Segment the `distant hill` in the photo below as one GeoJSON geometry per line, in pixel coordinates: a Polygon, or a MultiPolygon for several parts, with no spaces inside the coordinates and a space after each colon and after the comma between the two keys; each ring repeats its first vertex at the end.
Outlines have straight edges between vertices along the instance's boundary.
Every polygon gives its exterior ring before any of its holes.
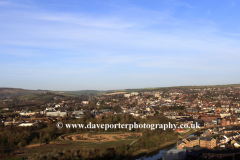
{"type": "Polygon", "coordinates": [[[226,85],[212,85],[196,86],[179,86],[163,87],[149,88],[133,89],[125,89],[126,92],[133,92],[148,91],[158,90],[173,89],[195,89],[210,88],[220,88],[235,87],[240,87],[240,84],[228,84],[226,85]]]}
{"type": "Polygon", "coordinates": [[[25,95],[37,94],[46,92],[50,92],[63,95],[70,96],[79,96],[85,94],[91,95],[96,94],[105,94],[107,95],[116,93],[120,92],[119,93],[129,92],[128,93],[132,92],[151,91],[163,90],[172,89],[193,89],[210,88],[216,88],[235,87],[240,87],[240,84],[228,84],[226,85],[214,85],[196,86],[179,86],[165,87],[147,88],[132,89],[116,90],[101,91],[97,90],[88,90],[70,91],[60,91],[42,90],[31,90],[16,88],[0,88],[0,100],[3,99],[7,99],[15,97],[17,97],[25,95]]]}
{"type": "Polygon", "coordinates": [[[51,91],[58,94],[77,96],[84,94],[101,94],[108,95],[116,93],[122,93],[126,92],[128,93],[133,92],[150,91],[164,90],[171,89],[194,89],[209,88],[209,87],[213,88],[217,88],[234,87],[240,87],[240,84],[229,84],[225,85],[214,85],[196,86],[179,86],[165,87],[147,88],[132,89],[114,90],[101,91],[95,90],[89,90],[71,91],[51,91]]]}
{"type": "Polygon", "coordinates": [[[29,90],[17,88],[0,88],[0,99],[10,99],[16,97],[22,96],[24,95],[35,94],[47,92],[49,91],[45,90],[29,90]]]}

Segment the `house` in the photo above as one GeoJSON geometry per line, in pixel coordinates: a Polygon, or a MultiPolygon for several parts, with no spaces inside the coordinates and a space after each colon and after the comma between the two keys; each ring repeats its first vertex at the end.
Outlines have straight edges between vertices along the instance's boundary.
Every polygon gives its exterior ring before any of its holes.
{"type": "Polygon", "coordinates": [[[160,98],[161,98],[161,95],[158,93],[157,92],[154,96],[160,98]]]}
{"type": "Polygon", "coordinates": [[[230,139],[224,135],[224,136],[219,137],[218,139],[221,144],[223,144],[227,143],[230,139]]]}
{"type": "Polygon", "coordinates": [[[198,117],[200,118],[199,119],[203,120],[205,122],[212,122],[213,119],[221,118],[220,115],[202,115],[198,117]]]}
{"type": "Polygon", "coordinates": [[[131,96],[138,96],[138,92],[133,92],[132,91],[131,96]]]}
{"type": "Polygon", "coordinates": [[[63,117],[65,114],[67,116],[68,115],[67,112],[62,112],[59,111],[55,112],[46,112],[46,116],[60,117],[63,117]]]}
{"type": "Polygon", "coordinates": [[[81,118],[85,115],[86,111],[84,110],[80,110],[78,111],[74,111],[72,112],[72,116],[76,118],[81,118]]]}
{"type": "Polygon", "coordinates": [[[23,116],[32,116],[36,114],[36,112],[20,112],[20,115],[23,116]]]}
{"type": "Polygon", "coordinates": [[[212,122],[213,123],[216,125],[217,125],[217,119],[213,119],[212,122]]]}
{"type": "Polygon", "coordinates": [[[183,149],[185,147],[193,147],[199,145],[199,137],[197,136],[191,136],[193,137],[189,137],[184,139],[178,144],[177,148],[179,149],[183,149]]]}
{"type": "Polygon", "coordinates": [[[131,95],[129,94],[124,94],[124,97],[129,98],[130,98],[131,95]]]}
{"type": "Polygon", "coordinates": [[[231,116],[231,113],[220,113],[221,118],[227,117],[231,116]]]}
{"type": "Polygon", "coordinates": [[[194,107],[192,108],[186,108],[186,112],[190,112],[194,113],[198,112],[196,108],[194,107]]]}
{"type": "Polygon", "coordinates": [[[56,108],[62,107],[61,106],[60,104],[56,104],[55,107],[56,108]]]}
{"type": "Polygon", "coordinates": [[[232,125],[239,124],[238,119],[236,118],[229,118],[231,119],[227,118],[223,118],[221,122],[221,125],[224,125],[222,126],[227,125],[232,125]]]}
{"type": "Polygon", "coordinates": [[[173,101],[170,99],[165,99],[164,101],[168,103],[171,103],[173,101]]]}
{"type": "Polygon", "coordinates": [[[6,126],[11,125],[18,125],[22,123],[23,122],[18,121],[14,122],[16,121],[10,121],[8,122],[4,122],[5,127],[6,126]]]}
{"type": "Polygon", "coordinates": [[[17,126],[23,127],[32,126],[33,126],[37,123],[31,123],[33,122],[29,123],[22,123],[17,126]]]}
{"type": "Polygon", "coordinates": [[[88,105],[89,103],[89,101],[82,101],[81,103],[85,105],[88,105]]]}
{"type": "Polygon", "coordinates": [[[201,137],[199,140],[200,147],[212,148],[216,147],[216,140],[214,138],[210,137],[201,137]]]}

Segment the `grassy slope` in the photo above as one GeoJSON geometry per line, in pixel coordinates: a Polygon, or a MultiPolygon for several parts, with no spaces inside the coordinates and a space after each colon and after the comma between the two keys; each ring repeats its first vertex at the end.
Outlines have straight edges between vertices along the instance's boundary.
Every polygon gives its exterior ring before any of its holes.
{"type": "Polygon", "coordinates": [[[15,97],[19,97],[27,95],[29,95],[29,96],[34,94],[38,94],[43,93],[48,91],[46,90],[29,90],[17,88],[0,88],[0,99],[6,98],[5,99],[11,98],[10,99],[15,97]]]}
{"type": "Polygon", "coordinates": [[[84,90],[80,91],[50,91],[58,94],[66,95],[75,96],[77,96],[85,94],[97,94],[106,93],[103,91],[89,90],[84,90]]]}
{"type": "Polygon", "coordinates": [[[37,95],[31,94],[27,94],[29,95],[24,95],[19,97],[20,100],[31,99],[33,99],[37,97],[37,95]]]}

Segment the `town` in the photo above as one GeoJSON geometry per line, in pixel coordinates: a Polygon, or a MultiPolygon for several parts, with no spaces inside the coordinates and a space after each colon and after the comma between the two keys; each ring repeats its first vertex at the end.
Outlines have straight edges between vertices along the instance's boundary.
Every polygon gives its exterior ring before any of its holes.
{"type": "MultiPolygon", "coordinates": [[[[197,135],[178,140],[177,145],[178,152],[175,151],[177,155],[183,152],[186,157],[190,151],[193,156],[203,156],[204,158],[234,156],[240,153],[240,151],[232,151],[231,149],[239,148],[240,144],[240,129],[239,125],[240,117],[240,87],[207,87],[195,89],[189,88],[178,88],[167,88],[149,91],[151,90],[128,92],[118,92],[106,94],[90,94],[77,97],[67,96],[49,92],[45,92],[32,98],[28,98],[22,97],[10,99],[5,97],[1,102],[1,121],[3,126],[16,126],[21,127],[32,126],[36,126],[41,123],[47,124],[62,119],[80,119],[84,117],[91,117],[100,118],[111,115],[130,115],[137,119],[145,119],[148,117],[165,117],[170,120],[174,120],[178,124],[189,125],[198,123],[203,131],[198,137],[197,135]],[[220,152],[219,149],[225,150],[220,152]],[[46,100],[44,97],[48,97],[46,100]],[[230,154],[228,151],[230,149],[230,154]]],[[[174,130],[178,133],[187,133],[191,131],[189,128],[174,130]]]]}

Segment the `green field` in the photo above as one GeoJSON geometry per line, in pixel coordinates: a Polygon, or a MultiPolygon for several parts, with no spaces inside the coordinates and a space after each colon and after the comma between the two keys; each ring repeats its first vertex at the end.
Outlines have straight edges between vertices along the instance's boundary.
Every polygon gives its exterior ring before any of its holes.
{"type": "Polygon", "coordinates": [[[47,95],[37,94],[27,94],[29,95],[24,95],[19,97],[20,100],[31,99],[37,99],[35,100],[40,99],[52,99],[54,95],[49,95],[45,94],[47,95]]]}
{"type": "MultiPolygon", "coordinates": [[[[97,142],[84,142],[69,140],[60,140],[50,144],[45,144],[41,146],[40,145],[32,148],[28,148],[26,154],[27,155],[40,152],[44,153],[52,151],[55,149],[59,150],[62,149],[92,149],[97,149],[112,148],[123,145],[127,145],[136,140],[137,140],[137,137],[133,136],[130,136],[125,139],[115,138],[115,141],[97,142]]],[[[92,133],[95,134],[107,134],[105,133],[92,133]]],[[[110,134],[121,134],[119,133],[107,133],[110,134]]],[[[67,135],[71,135],[73,134],[69,134],[67,135]]]]}
{"type": "Polygon", "coordinates": [[[37,97],[37,95],[31,94],[29,95],[24,95],[19,97],[20,100],[31,99],[33,99],[37,97]]]}
{"type": "Polygon", "coordinates": [[[101,91],[89,90],[85,90],[87,91],[83,90],[83,91],[50,91],[57,94],[66,95],[73,96],[77,96],[85,94],[104,94],[105,92],[106,91],[101,91]]]}

